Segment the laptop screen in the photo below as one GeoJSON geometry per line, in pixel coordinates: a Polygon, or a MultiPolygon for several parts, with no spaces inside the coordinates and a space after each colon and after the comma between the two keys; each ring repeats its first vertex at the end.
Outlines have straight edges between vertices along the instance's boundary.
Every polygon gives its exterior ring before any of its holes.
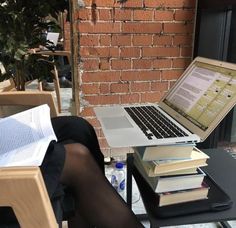
{"type": "Polygon", "coordinates": [[[236,93],[236,71],[229,68],[210,64],[202,62],[195,62],[195,64],[191,65],[184,77],[180,81],[171,91],[164,99],[163,102],[172,109],[173,109],[203,131],[206,131],[210,125],[219,115],[226,106],[231,103],[234,98],[235,101],[236,93]]]}

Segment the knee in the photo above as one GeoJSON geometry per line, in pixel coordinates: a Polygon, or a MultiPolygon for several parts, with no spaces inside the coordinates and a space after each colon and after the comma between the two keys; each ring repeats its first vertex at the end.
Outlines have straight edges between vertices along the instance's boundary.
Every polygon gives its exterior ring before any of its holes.
{"type": "Polygon", "coordinates": [[[85,146],[79,143],[72,143],[74,144],[69,144],[65,145],[66,151],[66,155],[72,164],[75,163],[77,164],[82,162],[86,162],[87,160],[91,159],[91,157],[89,149],[85,146]]]}
{"type": "Polygon", "coordinates": [[[78,143],[73,143],[75,144],[71,144],[65,145],[66,151],[66,165],[72,172],[75,171],[73,174],[80,172],[87,171],[88,167],[92,167],[97,164],[91,152],[87,147],[82,144],[78,143]]]}
{"type": "Polygon", "coordinates": [[[75,183],[81,175],[84,172],[86,172],[91,163],[91,159],[93,159],[88,148],[81,144],[77,143],[73,144],[69,144],[65,145],[66,155],[66,157],[64,167],[61,178],[62,183],[67,184],[70,186],[74,185],[75,183]]]}

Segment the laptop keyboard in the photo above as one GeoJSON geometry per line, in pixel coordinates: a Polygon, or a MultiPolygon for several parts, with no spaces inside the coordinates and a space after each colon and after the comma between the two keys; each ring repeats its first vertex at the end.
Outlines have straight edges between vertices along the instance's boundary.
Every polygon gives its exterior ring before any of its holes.
{"type": "Polygon", "coordinates": [[[150,141],[154,137],[159,138],[157,139],[163,138],[180,137],[187,136],[187,134],[183,131],[166,117],[158,110],[153,106],[140,106],[138,107],[125,107],[125,110],[140,128],[146,136],[150,141]]]}

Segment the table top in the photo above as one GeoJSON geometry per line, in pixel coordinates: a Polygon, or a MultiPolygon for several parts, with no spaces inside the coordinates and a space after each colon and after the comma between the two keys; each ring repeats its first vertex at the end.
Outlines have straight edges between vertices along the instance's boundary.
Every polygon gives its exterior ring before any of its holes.
{"type": "Polygon", "coordinates": [[[64,56],[70,56],[71,52],[70,51],[58,50],[53,51],[47,50],[39,50],[41,51],[37,51],[34,53],[33,54],[45,55],[49,55],[64,56]]]}
{"type": "MultiPolygon", "coordinates": [[[[236,220],[236,180],[235,176],[236,168],[236,159],[232,157],[229,153],[223,150],[219,149],[208,149],[203,151],[211,157],[208,160],[208,166],[202,169],[209,174],[215,181],[230,197],[233,202],[232,208],[223,211],[215,212],[206,212],[198,213],[190,215],[173,217],[169,218],[163,218],[155,217],[151,214],[149,214],[149,218],[151,223],[158,227],[159,226],[163,226],[180,225],[187,224],[206,223],[210,222],[236,220]]],[[[148,206],[148,202],[143,201],[147,211],[149,210],[148,206]]]]}

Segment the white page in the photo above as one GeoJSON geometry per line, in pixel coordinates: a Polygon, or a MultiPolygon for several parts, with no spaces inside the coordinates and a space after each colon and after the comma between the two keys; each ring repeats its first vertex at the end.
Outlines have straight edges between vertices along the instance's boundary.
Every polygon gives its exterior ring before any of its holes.
{"type": "Polygon", "coordinates": [[[17,164],[20,165],[28,165],[30,161],[30,165],[40,165],[39,162],[43,160],[46,151],[49,144],[51,140],[57,140],[52,127],[50,117],[50,111],[48,105],[43,105],[17,114],[0,120],[0,166],[13,166],[17,164]]]}
{"type": "Polygon", "coordinates": [[[218,77],[220,75],[216,72],[213,72],[207,69],[203,69],[197,66],[193,67],[187,78],[180,84],[176,90],[167,97],[167,100],[179,107],[186,112],[188,112],[193,107],[206,91],[218,77]]]}

